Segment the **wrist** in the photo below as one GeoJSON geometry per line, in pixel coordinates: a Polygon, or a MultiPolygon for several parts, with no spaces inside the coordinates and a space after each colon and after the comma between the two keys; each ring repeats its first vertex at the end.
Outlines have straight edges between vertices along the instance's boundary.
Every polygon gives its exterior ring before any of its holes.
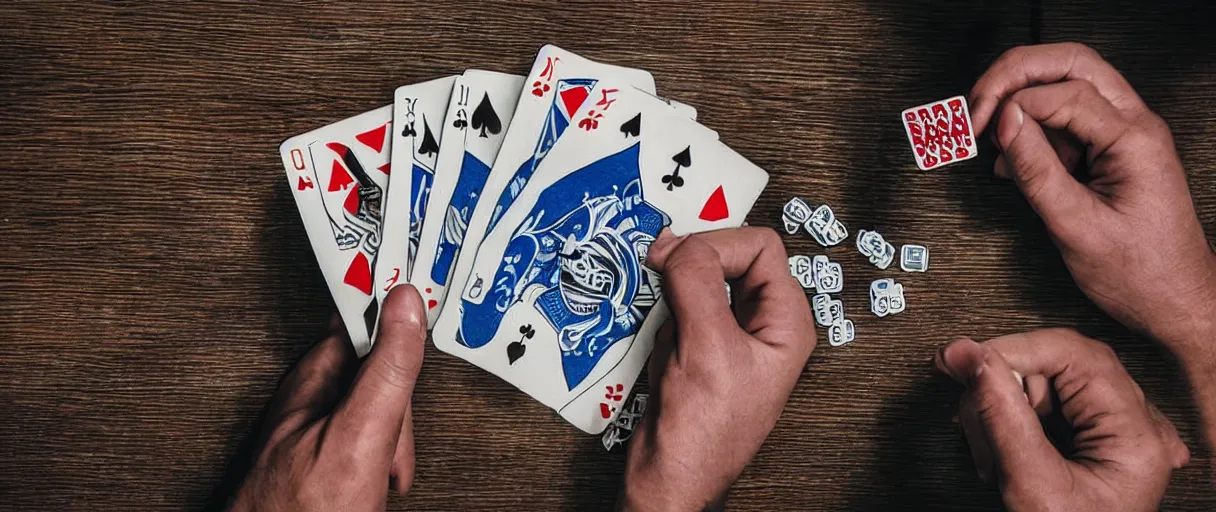
{"type": "MultiPolygon", "coordinates": [[[[1193,384],[1200,384],[1195,381],[1209,381],[1216,382],[1216,319],[1210,318],[1197,319],[1192,326],[1179,332],[1174,338],[1161,340],[1162,344],[1174,356],[1184,373],[1193,384]]],[[[1209,316],[1216,316],[1216,307],[1209,306],[1209,316]]]]}
{"type": "Polygon", "coordinates": [[[664,453],[652,432],[651,424],[638,429],[631,442],[622,489],[618,506],[619,510],[630,512],[647,511],[710,511],[723,510],[726,490],[707,485],[695,470],[672,455],[664,453]]]}
{"type": "Polygon", "coordinates": [[[1209,253],[1209,262],[1192,292],[1183,292],[1185,296],[1184,306],[1178,307],[1171,318],[1165,324],[1149,330],[1148,334],[1152,336],[1176,357],[1184,365],[1199,363],[1216,356],[1216,254],[1209,253]]]}

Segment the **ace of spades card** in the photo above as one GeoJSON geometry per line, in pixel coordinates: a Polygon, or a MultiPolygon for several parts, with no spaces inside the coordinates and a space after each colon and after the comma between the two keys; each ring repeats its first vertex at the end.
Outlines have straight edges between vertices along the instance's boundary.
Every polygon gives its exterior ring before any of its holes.
{"type": "Polygon", "coordinates": [[[426,82],[399,87],[394,94],[392,143],[391,152],[393,162],[397,162],[397,179],[390,179],[385,203],[382,244],[375,265],[375,293],[377,301],[382,303],[389,290],[397,284],[407,282],[417,245],[422,213],[420,204],[424,204],[429,191],[441,140],[443,120],[456,75],[426,82]]]}
{"type": "Polygon", "coordinates": [[[568,421],[590,434],[602,431],[620,410],[651,350],[657,328],[667,316],[658,275],[644,266],[649,247],[665,225],[679,234],[739,226],[768,181],[765,172],[717,141],[715,133],[675,113],[666,102],[617,81],[601,80],[572,120],[573,125],[553,147],[519,196],[482,243],[459,301],[453,300],[443,310],[432,335],[437,347],[494,373],[555,410],[568,421]]]}
{"type": "Polygon", "coordinates": [[[381,246],[382,234],[382,214],[390,170],[392,106],[386,106],[286,140],[280,147],[281,155],[292,190],[314,252],[356,352],[362,357],[371,349],[371,337],[378,314],[378,305],[373,294],[372,270],[381,246]]]}
{"type": "MultiPolygon", "coordinates": [[[[479,70],[467,70],[458,83],[459,90],[452,93],[461,100],[448,115],[455,129],[463,119],[468,121],[461,128],[463,140],[459,154],[442,150],[426,210],[426,217],[419,240],[418,252],[410,278],[411,283],[419,290],[428,309],[428,325],[433,324],[444,301],[448,282],[473,212],[511,121],[524,78],[520,76],[479,70]]],[[[443,148],[451,140],[445,130],[443,148]]]]}
{"type": "MultiPolygon", "coordinates": [[[[655,92],[653,76],[646,71],[595,62],[555,46],[547,45],[540,49],[524,83],[510,124],[498,155],[482,190],[483,200],[478,201],[471,216],[447,289],[461,291],[483,238],[520,193],[538,165],[545,157],[554,144],[571,125],[571,118],[588,98],[593,87],[602,78],[613,77],[649,93],[655,92]]],[[[695,109],[683,105],[683,112],[690,112],[695,120],[695,109]]],[[[628,130],[632,127],[627,124],[623,129],[628,130]]]]}
{"type": "Polygon", "coordinates": [[[901,117],[918,166],[922,170],[929,170],[952,163],[973,158],[978,155],[976,143],[966,99],[962,95],[908,109],[902,112],[901,117]]]}

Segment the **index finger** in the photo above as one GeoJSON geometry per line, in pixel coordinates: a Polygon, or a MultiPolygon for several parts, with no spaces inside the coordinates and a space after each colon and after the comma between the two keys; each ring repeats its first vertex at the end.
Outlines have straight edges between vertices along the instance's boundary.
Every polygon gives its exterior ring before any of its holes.
{"type": "Polygon", "coordinates": [[[970,94],[971,113],[976,134],[984,130],[1002,101],[1015,92],[1032,85],[1047,84],[1070,79],[1083,80],[1092,83],[1099,93],[1119,110],[1143,109],[1144,103],[1123,76],[1094,50],[1078,42],[1016,47],[1001,55],[977,81],[970,94]]]}
{"type": "MultiPolygon", "coordinates": [[[[649,263],[661,272],[679,252],[696,250],[700,247],[711,248],[687,260],[717,259],[712,264],[720,268],[720,276],[735,282],[734,290],[745,306],[753,310],[744,321],[743,329],[767,341],[782,340],[781,336],[763,336],[763,332],[770,330],[786,333],[798,333],[801,338],[814,331],[813,320],[805,294],[789,272],[787,255],[779,235],[769,228],[744,227],[692,234],[683,239],[663,238],[655,243],[649,255],[649,263]]],[[[702,281],[703,290],[689,299],[701,304],[726,300],[718,283],[709,284],[706,277],[689,276],[688,281],[702,281]],[[716,291],[709,292],[711,285],[716,291]]],[[[672,285],[689,283],[677,283],[672,279],[672,285]]]]}
{"type": "Polygon", "coordinates": [[[1095,405],[1106,411],[1142,413],[1145,409],[1142,393],[1123,367],[1114,351],[1103,343],[1086,337],[1070,329],[1046,329],[994,338],[984,343],[999,352],[1013,369],[1024,376],[1042,375],[1052,382],[1060,398],[1064,415],[1071,421],[1076,419],[1080,411],[1088,410],[1095,405]]]}
{"type": "Polygon", "coordinates": [[[738,329],[726,299],[725,283],[726,279],[719,257],[714,247],[694,235],[676,237],[665,229],[649,248],[647,264],[663,275],[662,292],[671,308],[676,327],[681,334],[680,340],[690,340],[695,343],[712,343],[728,333],[733,333],[738,329]]]}
{"type": "Polygon", "coordinates": [[[984,342],[984,344],[997,350],[1013,369],[1025,376],[1035,374],[1053,378],[1070,371],[1080,371],[1091,372],[1095,366],[1109,363],[1101,352],[1110,349],[1104,344],[1083,336],[1071,329],[1044,329],[1001,336],[984,342]]]}

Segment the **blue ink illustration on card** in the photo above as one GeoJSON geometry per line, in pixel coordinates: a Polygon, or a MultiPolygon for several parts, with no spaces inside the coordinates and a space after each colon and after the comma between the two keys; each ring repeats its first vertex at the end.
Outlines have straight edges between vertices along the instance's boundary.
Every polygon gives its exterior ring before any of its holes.
{"type": "Polygon", "coordinates": [[[569,389],[577,388],[613,344],[636,333],[660,294],[658,276],[642,266],[651,243],[671,219],[644,200],[639,167],[639,143],[574,171],[543,191],[527,216],[513,232],[488,289],[471,291],[473,297],[488,294],[479,304],[462,299],[463,316],[456,341],[472,349],[486,345],[493,338],[509,308],[520,302],[525,291],[533,286],[542,288],[534,305],[557,333],[564,376],[569,389]]]}
{"type": "Polygon", "coordinates": [[[445,286],[462,243],[472,213],[490,172],[490,167],[468,152],[465,152],[458,179],[450,202],[444,216],[442,232],[437,246],[434,263],[431,270],[431,280],[441,286],[445,286]]]}
{"type": "Polygon", "coordinates": [[[593,78],[572,78],[558,81],[556,91],[532,157],[521,164],[500,196],[493,211],[487,232],[493,229],[501,216],[520,194],[536,168],[569,125],[573,116],[590,94],[598,80],[593,78]]]}

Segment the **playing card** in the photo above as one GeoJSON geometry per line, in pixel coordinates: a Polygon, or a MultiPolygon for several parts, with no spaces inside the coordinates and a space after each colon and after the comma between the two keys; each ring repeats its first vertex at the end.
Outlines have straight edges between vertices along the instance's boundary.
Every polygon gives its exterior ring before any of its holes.
{"type": "Polygon", "coordinates": [[[484,239],[459,300],[446,306],[432,334],[437,347],[489,370],[556,410],[577,427],[594,434],[604,429],[620,409],[652,347],[654,334],[666,315],[657,274],[644,267],[648,247],[665,225],[677,234],[739,226],[767,182],[767,174],[725,146],[704,128],[677,114],[663,101],[624,85],[602,79],[572,120],[574,126],[555,144],[515,202],[484,239]]]}
{"type": "Polygon", "coordinates": [[[978,153],[966,99],[962,95],[908,109],[902,112],[901,117],[918,166],[922,170],[927,170],[975,157],[978,153]]]}
{"type": "Polygon", "coordinates": [[[409,281],[420,291],[428,309],[428,325],[433,324],[445,298],[448,281],[471,217],[511,120],[524,78],[520,76],[480,70],[467,70],[458,82],[452,96],[459,98],[447,115],[450,121],[445,128],[445,142],[442,146],[421,232],[418,252],[409,281]],[[462,137],[462,148],[448,151],[449,129],[454,131],[452,137],[462,137]]]}
{"type": "Polygon", "coordinates": [[[443,120],[456,75],[421,83],[399,87],[394,94],[392,142],[391,147],[392,161],[397,163],[397,179],[390,179],[383,217],[383,234],[381,247],[375,265],[375,296],[381,304],[389,290],[397,284],[407,282],[420,233],[424,205],[428,196],[441,141],[443,120]]]}
{"type": "Polygon", "coordinates": [[[678,100],[666,99],[667,103],[681,116],[689,119],[695,121],[697,120],[698,112],[693,106],[677,101],[678,100]]]}
{"type": "Polygon", "coordinates": [[[372,268],[381,246],[384,191],[389,181],[392,114],[392,106],[386,106],[286,140],[280,147],[283,163],[315,255],[357,353],[362,357],[371,349],[371,337],[379,311],[373,294],[372,268]]]}
{"type": "MultiPolygon", "coordinates": [[[[572,116],[588,98],[593,87],[600,79],[611,78],[650,93],[654,93],[654,81],[649,72],[595,62],[552,45],[547,45],[539,51],[519,96],[513,117],[493,166],[482,190],[482,197],[494,199],[478,201],[471,216],[447,289],[462,290],[483,238],[523,189],[538,164],[542,162],[554,144],[571,124],[572,116]]],[[[696,110],[685,105],[682,113],[696,115],[696,110]]],[[[627,132],[637,132],[631,125],[621,127],[627,132]]]]}

